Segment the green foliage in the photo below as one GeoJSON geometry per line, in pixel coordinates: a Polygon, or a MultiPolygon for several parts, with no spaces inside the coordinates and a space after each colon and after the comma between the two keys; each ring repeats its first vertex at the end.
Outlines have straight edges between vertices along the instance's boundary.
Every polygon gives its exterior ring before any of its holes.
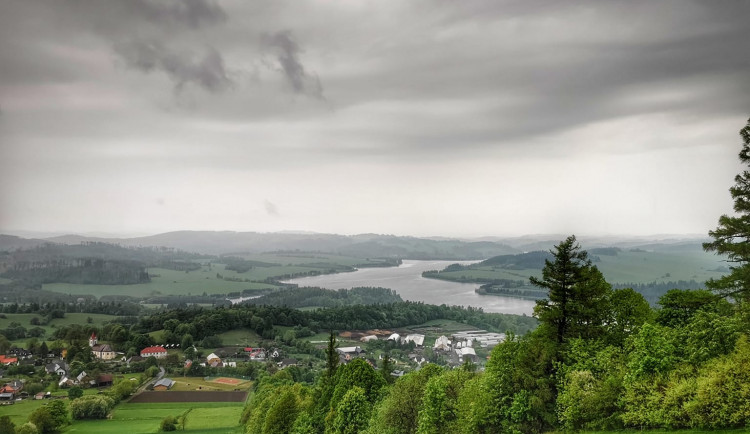
{"type": "Polygon", "coordinates": [[[688,411],[692,420],[692,425],[704,428],[721,428],[746,427],[750,426],[750,346],[747,337],[743,337],[736,342],[735,350],[729,355],[717,358],[702,369],[701,374],[697,381],[695,400],[688,405],[688,411]]]}
{"type": "Polygon", "coordinates": [[[377,434],[385,433],[394,434],[412,434],[417,431],[419,414],[422,409],[424,390],[428,381],[432,378],[443,374],[443,368],[433,364],[426,364],[418,371],[409,373],[397,380],[385,398],[375,408],[368,433],[377,434]]]}
{"type": "Polygon", "coordinates": [[[653,317],[653,312],[648,303],[642,295],[629,288],[614,290],[609,297],[609,314],[606,320],[607,326],[607,341],[612,344],[622,346],[628,336],[653,317]]]}
{"type": "Polygon", "coordinates": [[[720,300],[710,292],[706,290],[684,290],[674,289],[669,291],[658,300],[662,308],[657,311],[656,322],[662,325],[672,327],[679,327],[685,325],[695,313],[701,310],[708,309],[716,311],[720,309],[727,313],[729,307],[725,300],[720,300]]]}
{"type": "Polygon", "coordinates": [[[275,401],[270,407],[266,415],[263,427],[263,434],[286,434],[290,433],[299,412],[299,408],[296,395],[293,390],[285,390],[275,401]]]}
{"type": "Polygon", "coordinates": [[[733,264],[730,268],[730,274],[726,275],[719,279],[712,279],[706,283],[709,288],[725,296],[732,296],[739,300],[747,300],[750,295],[750,241],[747,236],[750,231],[750,169],[750,127],[750,119],[740,133],[743,143],[739,156],[740,160],[747,168],[735,177],[735,185],[729,189],[734,203],[735,216],[723,215],[719,218],[719,226],[708,234],[715,240],[704,244],[704,249],[726,255],[729,262],[733,264]]]}
{"type": "Polygon", "coordinates": [[[549,333],[553,333],[558,343],[562,343],[573,337],[593,338],[603,334],[603,326],[607,309],[607,301],[611,288],[597,268],[591,264],[587,254],[576,241],[575,236],[570,236],[551,251],[554,261],[545,260],[545,265],[542,271],[542,279],[530,277],[531,284],[549,290],[549,299],[539,300],[534,309],[534,314],[549,333]]]}
{"type": "Polygon", "coordinates": [[[56,432],[59,426],[55,417],[48,407],[39,407],[30,414],[29,421],[35,425],[40,434],[44,434],[56,432]]]}
{"type": "Polygon", "coordinates": [[[177,430],[177,419],[173,416],[167,416],[161,421],[160,426],[160,431],[168,432],[177,430]]]}
{"type": "Polygon", "coordinates": [[[9,416],[5,415],[5,416],[0,417],[0,433],[7,434],[16,434],[16,426],[11,420],[9,416]]]}
{"type": "Polygon", "coordinates": [[[79,420],[86,419],[104,419],[115,405],[115,401],[110,397],[102,395],[86,395],[71,402],[70,407],[73,419],[79,420]]]}
{"type": "Polygon", "coordinates": [[[339,403],[336,408],[336,415],[331,428],[330,432],[334,434],[357,434],[364,430],[367,426],[370,415],[371,403],[368,399],[364,390],[361,387],[355,386],[348,390],[339,403]]]}
{"type": "Polygon", "coordinates": [[[459,396],[467,381],[471,379],[474,374],[462,369],[456,369],[430,378],[425,385],[422,408],[419,412],[419,420],[417,432],[421,434],[434,433],[451,433],[458,432],[460,427],[458,410],[459,396]]]}
{"type": "Polygon", "coordinates": [[[673,330],[662,326],[646,323],[639,330],[632,340],[628,365],[630,377],[640,379],[654,374],[665,373],[672,369],[677,360],[676,349],[674,345],[673,330]]]}
{"type": "Polygon", "coordinates": [[[83,391],[84,390],[77,386],[73,386],[75,387],[71,387],[68,391],[68,397],[71,401],[82,396],[83,396],[83,391]]]}
{"type": "Polygon", "coordinates": [[[34,423],[30,422],[28,422],[16,428],[15,433],[18,434],[39,434],[40,432],[34,423]]]}
{"type": "Polygon", "coordinates": [[[336,408],[343,397],[352,387],[356,386],[362,388],[366,397],[368,402],[372,404],[380,397],[381,390],[386,384],[382,376],[378,373],[363,359],[354,359],[349,363],[338,368],[335,380],[335,386],[331,401],[331,407],[336,408]]]}
{"type": "Polygon", "coordinates": [[[552,363],[555,352],[555,343],[547,339],[545,334],[536,332],[520,339],[510,334],[505,341],[494,348],[484,374],[477,382],[470,385],[470,392],[461,395],[462,421],[461,425],[467,433],[488,433],[505,431],[538,432],[551,427],[556,419],[553,406],[554,396],[554,380],[552,376],[552,363]]]}

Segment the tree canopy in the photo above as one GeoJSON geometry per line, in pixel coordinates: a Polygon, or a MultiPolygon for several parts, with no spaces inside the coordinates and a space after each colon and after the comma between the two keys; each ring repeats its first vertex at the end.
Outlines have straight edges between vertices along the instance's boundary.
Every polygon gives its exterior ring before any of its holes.
{"type": "Polygon", "coordinates": [[[735,176],[735,185],[729,189],[733,200],[735,215],[731,216],[726,214],[720,216],[717,228],[708,233],[713,240],[703,245],[705,250],[722,254],[727,256],[729,262],[733,264],[730,268],[730,273],[718,279],[711,279],[706,283],[709,288],[724,296],[730,296],[738,300],[747,300],[750,296],[750,121],[739,131],[743,144],[738,158],[747,168],[735,176]]]}

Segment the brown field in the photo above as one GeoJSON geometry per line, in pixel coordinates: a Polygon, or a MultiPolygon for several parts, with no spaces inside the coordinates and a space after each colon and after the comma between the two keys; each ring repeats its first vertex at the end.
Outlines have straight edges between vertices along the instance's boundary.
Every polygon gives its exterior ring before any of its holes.
{"type": "Polygon", "coordinates": [[[213,382],[217,383],[233,385],[237,385],[243,382],[245,381],[243,380],[233,378],[221,377],[220,377],[215,379],[214,378],[213,382]]]}
{"type": "Polygon", "coordinates": [[[247,396],[247,391],[167,391],[159,392],[145,391],[131,398],[130,403],[162,403],[185,402],[244,402],[247,396]]]}

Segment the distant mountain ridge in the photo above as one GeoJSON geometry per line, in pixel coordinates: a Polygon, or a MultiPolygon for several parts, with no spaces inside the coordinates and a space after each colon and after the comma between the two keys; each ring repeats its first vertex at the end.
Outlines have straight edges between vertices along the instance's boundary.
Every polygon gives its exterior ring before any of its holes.
{"type": "MultiPolygon", "coordinates": [[[[154,235],[125,238],[95,237],[72,234],[45,238],[25,238],[9,235],[0,235],[0,252],[31,248],[48,242],[63,244],[79,244],[83,242],[102,242],[132,247],[169,247],[188,252],[215,255],[285,251],[323,252],[358,257],[396,257],[406,259],[442,259],[449,260],[472,259],[485,259],[500,255],[508,255],[542,250],[546,252],[566,236],[553,234],[512,237],[488,237],[473,239],[460,239],[444,237],[418,237],[372,234],[344,235],[317,233],[289,232],[262,233],[256,232],[213,231],[174,231],[154,235]]],[[[623,248],[664,249],[681,248],[700,245],[708,237],[671,235],[660,235],[652,237],[629,237],[623,236],[593,237],[582,236],[578,238],[584,249],[615,246],[623,248]]]]}
{"type": "Polygon", "coordinates": [[[518,253],[518,250],[499,242],[477,241],[464,241],[452,239],[433,240],[424,238],[371,234],[363,234],[350,236],[331,234],[309,233],[273,233],[214,231],[174,231],[150,236],[129,238],[111,238],[89,237],[72,234],[41,239],[30,240],[12,236],[4,236],[0,240],[0,251],[31,248],[45,243],[78,244],[85,242],[100,242],[132,247],[168,247],[187,252],[216,255],[286,251],[323,252],[363,258],[388,257],[415,259],[445,259],[449,260],[470,259],[481,259],[502,254],[518,253]]]}

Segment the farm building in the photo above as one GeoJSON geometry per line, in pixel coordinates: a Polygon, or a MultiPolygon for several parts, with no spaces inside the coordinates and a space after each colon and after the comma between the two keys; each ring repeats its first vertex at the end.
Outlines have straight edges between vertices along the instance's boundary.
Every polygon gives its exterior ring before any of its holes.
{"type": "Polygon", "coordinates": [[[143,349],[140,353],[141,357],[154,357],[158,359],[166,358],[167,354],[167,350],[162,346],[151,346],[143,349]]]}
{"type": "Polygon", "coordinates": [[[423,346],[425,335],[419,334],[409,334],[403,339],[404,343],[414,342],[417,346],[423,346]]]}
{"type": "Polygon", "coordinates": [[[175,381],[168,378],[163,378],[161,379],[155,383],[153,389],[157,391],[165,391],[171,389],[175,383],[175,381]]]}
{"type": "Polygon", "coordinates": [[[451,345],[451,341],[445,336],[439,336],[441,337],[437,338],[433,347],[434,350],[446,351],[450,351],[451,345]]]}

